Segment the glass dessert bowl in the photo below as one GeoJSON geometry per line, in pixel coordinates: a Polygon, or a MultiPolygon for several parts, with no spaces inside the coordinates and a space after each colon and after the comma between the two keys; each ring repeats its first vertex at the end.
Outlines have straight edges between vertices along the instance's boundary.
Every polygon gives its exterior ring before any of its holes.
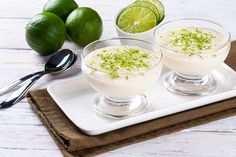
{"type": "Polygon", "coordinates": [[[111,38],[113,39],[99,40],[94,42],[85,47],[82,53],[82,71],[88,83],[97,91],[101,94],[94,99],[94,109],[100,114],[115,118],[121,118],[138,114],[143,112],[148,104],[146,96],[142,93],[154,85],[158,81],[162,68],[162,53],[156,50],[152,44],[142,40],[129,38],[111,38]]]}
{"type": "Polygon", "coordinates": [[[171,21],[163,24],[155,30],[154,34],[155,40],[155,47],[160,50],[163,54],[163,64],[167,67],[173,71],[173,72],[166,77],[165,82],[169,91],[180,94],[185,95],[208,95],[216,89],[216,81],[213,77],[209,72],[215,69],[224,62],[229,52],[231,44],[230,37],[230,33],[224,29],[221,25],[211,21],[200,19],[181,19],[179,20],[171,21]]]}

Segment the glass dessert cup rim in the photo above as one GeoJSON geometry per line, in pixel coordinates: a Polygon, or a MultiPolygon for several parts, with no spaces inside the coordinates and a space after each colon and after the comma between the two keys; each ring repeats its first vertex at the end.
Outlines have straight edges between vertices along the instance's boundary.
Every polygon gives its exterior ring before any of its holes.
{"type": "MultiPolygon", "coordinates": [[[[142,42],[149,45],[154,48],[154,45],[151,43],[147,41],[135,38],[125,37],[113,37],[115,38],[111,38],[105,39],[97,40],[89,44],[85,47],[84,48],[81,54],[81,56],[82,64],[91,69],[102,74],[108,74],[108,72],[97,68],[95,68],[87,64],[84,60],[84,59],[87,55],[84,54],[84,50],[88,48],[88,47],[93,45],[94,44],[101,42],[103,42],[115,40],[132,40],[142,42]]],[[[162,62],[163,57],[163,53],[160,51],[159,51],[157,56],[159,57],[158,60],[159,58],[158,62],[153,65],[150,68],[142,70],[143,71],[134,71],[120,72],[116,72],[121,76],[131,75],[136,74],[140,74],[140,72],[145,72],[153,70],[156,67],[162,62]]],[[[126,45],[120,45],[123,46],[132,46],[132,44],[128,44],[126,45]]],[[[154,54],[156,53],[154,52],[153,52],[154,54]]],[[[145,50],[147,50],[146,48],[145,50]]],[[[94,51],[96,51],[95,49],[94,51]]],[[[150,51],[149,49],[148,51],[150,51]]]]}
{"type": "MultiPolygon", "coordinates": [[[[154,37],[156,40],[157,32],[158,30],[164,27],[169,24],[176,22],[188,21],[192,21],[207,22],[211,24],[213,24],[217,26],[223,30],[227,35],[226,37],[227,39],[226,41],[216,48],[215,49],[207,50],[198,51],[197,55],[198,54],[206,54],[210,52],[215,51],[215,53],[219,54],[220,53],[224,53],[222,52],[217,51],[220,50],[224,48],[226,46],[231,42],[231,35],[229,31],[228,31],[221,25],[216,22],[210,20],[198,18],[181,18],[179,19],[171,20],[161,24],[154,30],[154,37]]],[[[184,51],[174,49],[164,45],[161,43],[157,41],[155,41],[155,44],[170,51],[169,53],[176,53],[185,55],[187,55],[182,52],[184,51]]],[[[207,26],[206,28],[208,28],[207,26]]]]}

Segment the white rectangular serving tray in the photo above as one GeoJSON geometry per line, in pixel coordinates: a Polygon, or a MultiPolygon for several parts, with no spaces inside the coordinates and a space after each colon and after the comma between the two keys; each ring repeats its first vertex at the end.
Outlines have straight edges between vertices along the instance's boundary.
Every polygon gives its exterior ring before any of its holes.
{"type": "Polygon", "coordinates": [[[211,73],[217,81],[217,90],[212,94],[208,96],[182,96],[173,94],[167,91],[164,85],[164,79],[166,75],[171,71],[167,69],[164,69],[160,78],[160,81],[151,89],[145,93],[151,103],[145,113],[124,119],[111,119],[99,116],[94,112],[93,107],[93,102],[95,97],[99,94],[87,84],[86,80],[82,76],[80,77],[69,80],[65,80],[52,85],[47,88],[48,91],[51,96],[66,115],[73,123],[85,133],[91,135],[96,135],[139,123],[168,115],[202,106],[215,102],[236,96],[236,72],[229,67],[224,63],[211,73]]]}

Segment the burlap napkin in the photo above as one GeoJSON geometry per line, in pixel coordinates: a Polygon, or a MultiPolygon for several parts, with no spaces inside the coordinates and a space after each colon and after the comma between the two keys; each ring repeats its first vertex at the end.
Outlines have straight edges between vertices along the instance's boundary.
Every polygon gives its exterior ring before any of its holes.
{"type": "MultiPolygon", "coordinates": [[[[32,107],[36,114],[37,113],[44,124],[58,145],[65,157],[92,156],[112,150],[124,146],[134,143],[149,139],[174,132],[183,129],[195,126],[213,121],[230,116],[236,115],[236,98],[233,98],[202,107],[175,114],[168,116],[143,123],[131,126],[110,132],[100,135],[94,136],[90,136],[83,133],[70,121],[56,104],[50,96],[45,89],[41,90],[35,90],[28,93],[27,98],[28,102],[32,107]]],[[[236,42],[233,42],[230,54],[226,61],[227,64],[236,70],[236,42]]]]}

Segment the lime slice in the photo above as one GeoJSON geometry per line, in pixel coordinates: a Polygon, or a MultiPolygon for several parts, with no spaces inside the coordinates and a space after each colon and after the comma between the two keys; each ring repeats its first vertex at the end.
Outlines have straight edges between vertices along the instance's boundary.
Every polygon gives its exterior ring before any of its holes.
{"type": "Polygon", "coordinates": [[[138,1],[134,3],[129,6],[130,7],[135,7],[133,6],[140,7],[144,7],[148,8],[154,12],[156,16],[158,23],[161,19],[160,18],[160,14],[158,10],[152,3],[145,1],[138,1]]]}
{"type": "Polygon", "coordinates": [[[156,16],[154,12],[148,8],[144,7],[129,7],[123,10],[123,11],[118,18],[117,22],[117,26],[122,30],[129,33],[140,33],[148,30],[156,26],[157,22],[157,20],[156,16]]]}
{"type": "Polygon", "coordinates": [[[163,20],[163,19],[165,15],[164,7],[162,3],[158,0],[138,0],[135,2],[144,1],[149,2],[153,4],[158,10],[160,14],[160,21],[163,20]]]}

